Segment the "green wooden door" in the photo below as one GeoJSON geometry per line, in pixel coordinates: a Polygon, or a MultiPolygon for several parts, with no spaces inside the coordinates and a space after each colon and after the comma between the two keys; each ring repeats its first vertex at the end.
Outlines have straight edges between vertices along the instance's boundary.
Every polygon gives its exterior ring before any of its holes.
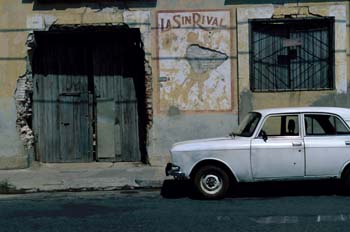
{"type": "Polygon", "coordinates": [[[33,127],[35,138],[35,147],[36,159],[43,162],[86,162],[93,161],[93,125],[92,102],[93,98],[88,88],[88,51],[85,46],[79,44],[79,41],[69,40],[56,35],[48,34],[42,37],[38,37],[38,47],[35,52],[33,63],[33,127]]]}
{"type": "Polygon", "coordinates": [[[129,29],[120,31],[104,32],[58,33],[40,32],[36,33],[37,47],[34,54],[33,63],[34,84],[33,89],[33,129],[36,139],[35,149],[37,160],[45,162],[87,162],[96,159],[101,160],[126,161],[141,161],[139,130],[139,121],[138,102],[142,101],[143,96],[140,92],[140,87],[143,82],[144,66],[143,54],[139,32],[130,33],[129,29]],[[135,80],[138,84],[138,92],[136,92],[135,80]]]}
{"type": "Polygon", "coordinates": [[[123,63],[124,43],[120,41],[110,41],[101,46],[97,46],[93,56],[94,62],[94,84],[96,100],[97,126],[97,156],[99,160],[130,161],[141,161],[139,142],[138,113],[136,91],[133,77],[127,77],[123,71],[123,63]]]}

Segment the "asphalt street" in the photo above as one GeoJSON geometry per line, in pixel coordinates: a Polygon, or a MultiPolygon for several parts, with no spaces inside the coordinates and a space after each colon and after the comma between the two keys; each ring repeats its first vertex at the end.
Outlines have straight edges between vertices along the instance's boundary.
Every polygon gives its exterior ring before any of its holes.
{"type": "Polygon", "coordinates": [[[163,231],[167,232],[174,231],[302,231],[348,231],[350,227],[350,196],[343,194],[338,185],[321,182],[314,183],[260,184],[241,186],[240,191],[222,200],[214,201],[207,201],[195,199],[187,195],[188,187],[185,183],[176,183],[169,181],[164,183],[163,190],[130,190],[102,192],[43,193],[19,195],[0,195],[0,232],[15,231],[105,231],[137,231],[148,232],[163,231]]]}

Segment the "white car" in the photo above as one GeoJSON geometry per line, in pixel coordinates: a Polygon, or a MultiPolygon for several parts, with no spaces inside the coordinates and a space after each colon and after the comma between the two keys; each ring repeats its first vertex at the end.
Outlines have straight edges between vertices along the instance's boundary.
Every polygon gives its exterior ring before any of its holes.
{"type": "Polygon", "coordinates": [[[186,141],[174,144],[171,150],[171,161],[166,168],[166,174],[179,178],[186,178],[191,180],[196,191],[203,197],[209,199],[215,199],[224,197],[232,183],[280,180],[302,180],[335,178],[342,179],[347,187],[350,187],[350,109],[331,107],[295,107],[293,108],[279,108],[259,110],[249,113],[241,123],[237,131],[226,137],[186,141]]]}

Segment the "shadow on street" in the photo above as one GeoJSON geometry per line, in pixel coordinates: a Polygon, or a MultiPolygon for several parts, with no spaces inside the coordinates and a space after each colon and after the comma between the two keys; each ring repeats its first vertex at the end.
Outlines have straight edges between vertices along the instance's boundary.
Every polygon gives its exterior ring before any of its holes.
{"type": "Polygon", "coordinates": [[[189,181],[187,180],[165,180],[161,189],[161,193],[159,194],[165,198],[179,198],[190,197],[191,195],[192,189],[189,181]]]}
{"type": "MultiPolygon", "coordinates": [[[[272,197],[295,196],[311,196],[334,195],[350,195],[344,189],[340,180],[323,180],[321,181],[305,181],[271,182],[247,183],[243,183],[233,186],[232,190],[228,193],[227,197],[239,198],[250,197],[260,197],[267,198],[272,197]]],[[[193,197],[190,181],[180,180],[165,180],[162,187],[161,191],[161,195],[165,198],[178,198],[193,197]]]]}

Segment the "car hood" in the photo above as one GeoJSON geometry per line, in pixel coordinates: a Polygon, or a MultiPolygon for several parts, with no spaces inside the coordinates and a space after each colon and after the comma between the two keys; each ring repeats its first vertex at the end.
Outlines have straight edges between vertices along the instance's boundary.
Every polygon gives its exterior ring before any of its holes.
{"type": "Polygon", "coordinates": [[[250,138],[242,137],[235,136],[234,138],[229,136],[227,137],[212,138],[206,139],[192,140],[175,143],[172,147],[171,152],[191,151],[212,150],[219,150],[238,149],[242,149],[249,148],[250,144],[250,138]]]}

